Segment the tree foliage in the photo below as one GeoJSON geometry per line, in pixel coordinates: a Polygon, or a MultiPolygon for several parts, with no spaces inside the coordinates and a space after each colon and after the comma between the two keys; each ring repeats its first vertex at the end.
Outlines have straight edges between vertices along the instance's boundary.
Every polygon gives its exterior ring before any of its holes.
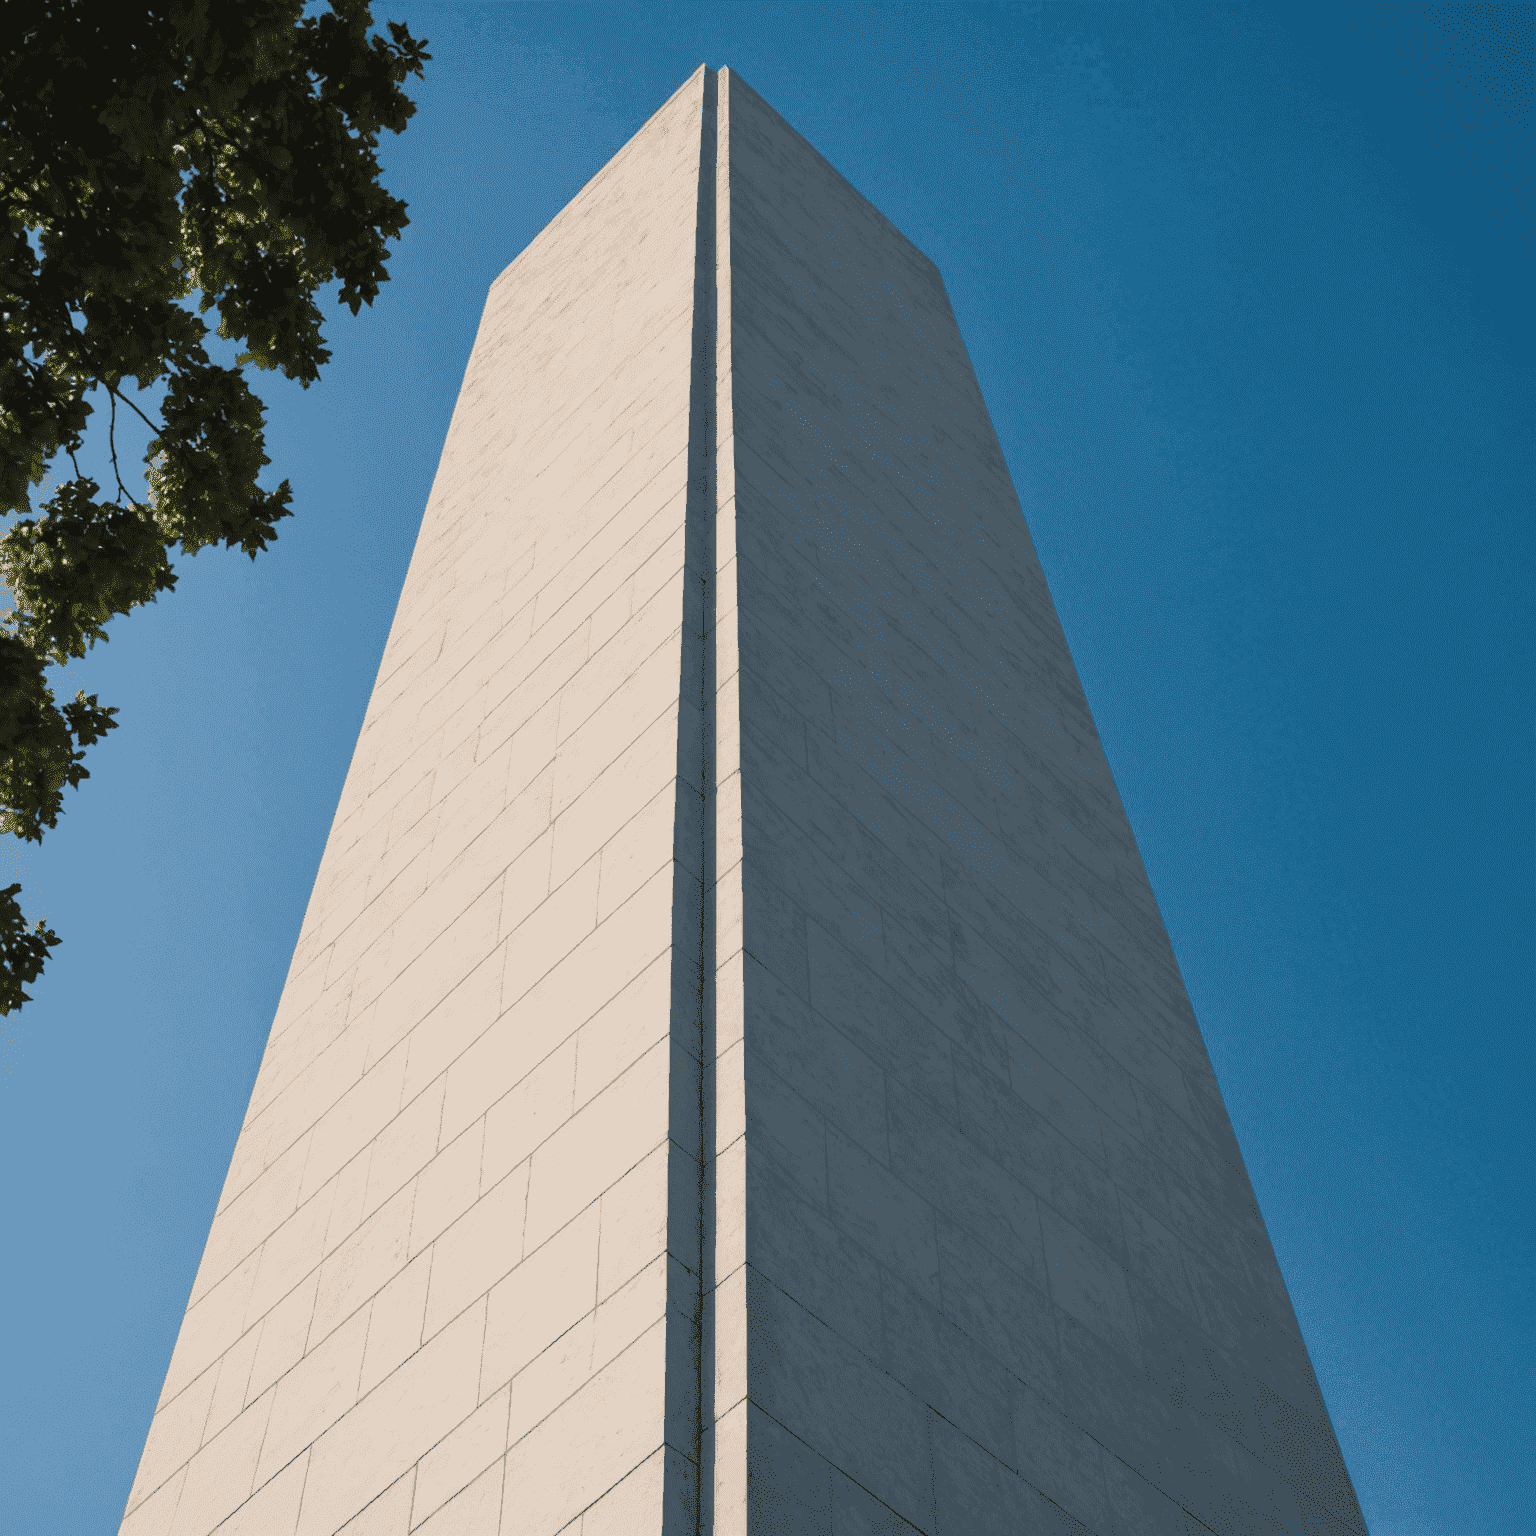
{"type": "MultiPolygon", "coordinates": [[[[375,31],[367,0],[332,0],[323,11],[300,0],[7,0],[0,59],[0,453],[0,515],[14,517],[0,542],[0,573],[17,606],[0,624],[0,829],[35,841],[57,821],[64,789],[88,777],[83,751],[116,725],[115,710],[82,693],[60,704],[46,675],[106,638],[109,621],[175,587],[170,553],[223,545],[256,557],[293,509],[289,482],[264,490],[264,411],[245,369],[274,369],[308,387],[328,358],[316,295],[331,283],[353,314],[376,298],[407,208],[380,185],[379,135],[402,132],[415,109],[403,87],[430,56],[400,23],[375,31]],[[151,432],[143,492],[135,498],[121,476],[114,430],[120,413],[139,415],[151,432]],[[78,468],[88,420],[104,406],[114,482],[110,496],[78,468]],[[207,349],[209,330],[241,347],[234,367],[213,361],[207,349]],[[70,467],[36,508],[33,491],[66,459],[70,467]],[[156,412],[141,409],[142,392],[160,389],[156,412]]],[[[0,1014],[20,1005],[57,937],[40,924],[26,928],[14,884],[0,889],[0,1014]]]]}

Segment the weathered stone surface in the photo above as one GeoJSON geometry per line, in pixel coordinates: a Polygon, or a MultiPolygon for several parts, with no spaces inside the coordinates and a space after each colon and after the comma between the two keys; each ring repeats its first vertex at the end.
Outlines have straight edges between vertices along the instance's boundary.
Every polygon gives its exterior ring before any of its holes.
{"type": "Polygon", "coordinates": [[[660,1533],[1357,1532],[1364,1528],[1196,1023],[937,270],[737,77],[701,68],[493,285],[350,773],[122,1528],[133,1536],[660,1533]]]}

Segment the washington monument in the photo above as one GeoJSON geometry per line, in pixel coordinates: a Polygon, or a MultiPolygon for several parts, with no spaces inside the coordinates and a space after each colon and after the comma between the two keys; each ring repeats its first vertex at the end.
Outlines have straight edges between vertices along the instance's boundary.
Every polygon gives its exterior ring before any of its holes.
{"type": "Polygon", "coordinates": [[[1363,1533],[1365,1526],[1163,925],[938,270],[735,75],[701,67],[493,283],[361,733],[122,1526],[123,1536],[1000,1536],[1004,1533],[1363,1533]]]}

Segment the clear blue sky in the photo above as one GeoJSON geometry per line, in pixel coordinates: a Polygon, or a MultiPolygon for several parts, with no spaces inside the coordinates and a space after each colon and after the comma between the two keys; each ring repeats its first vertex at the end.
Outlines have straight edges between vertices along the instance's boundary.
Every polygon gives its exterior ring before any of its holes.
{"type": "Polygon", "coordinates": [[[65,937],[30,1008],[0,1023],[1,1297],[0,1530],[39,1536],[116,1530],[334,810],[489,281],[701,61],[734,67],[941,266],[1162,908],[1374,1536],[1532,1529],[1532,452],[1532,7],[1067,5],[961,8],[432,6],[384,0],[435,52],[412,127],[386,150],[387,181],[413,216],[376,311],[330,325],[335,361],[308,394],[267,379],[274,473],[292,477],[300,512],[257,564],[211,551],[185,562],[175,596],[125,622],[71,677],[122,707],[121,724],[42,849],[0,848],[4,871],[65,937]]]}

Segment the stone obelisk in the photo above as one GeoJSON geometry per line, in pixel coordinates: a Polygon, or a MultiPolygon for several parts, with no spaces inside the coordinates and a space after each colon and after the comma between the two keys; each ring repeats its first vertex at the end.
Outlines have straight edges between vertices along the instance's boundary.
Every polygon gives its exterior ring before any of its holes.
{"type": "Polygon", "coordinates": [[[581,1536],[1361,1532],[1364,1526],[1177,967],[937,269],[736,76],[701,68],[493,284],[335,822],[122,1526],[123,1536],[581,1536]]]}

